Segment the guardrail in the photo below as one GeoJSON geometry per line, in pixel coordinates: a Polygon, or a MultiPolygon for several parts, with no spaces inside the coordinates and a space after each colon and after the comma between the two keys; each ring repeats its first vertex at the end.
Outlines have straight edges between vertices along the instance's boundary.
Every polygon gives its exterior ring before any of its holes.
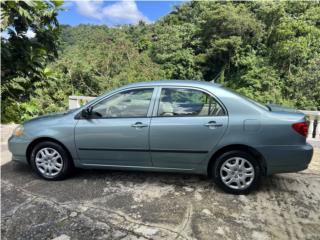
{"type": "Polygon", "coordinates": [[[69,109],[72,109],[80,107],[84,105],[95,98],[96,97],[82,96],[69,96],[69,109]]]}
{"type": "Polygon", "coordinates": [[[302,112],[306,115],[309,122],[308,137],[308,138],[318,140],[320,140],[320,111],[313,111],[299,110],[302,112]]]}
{"type": "MultiPolygon", "coordinates": [[[[309,122],[308,137],[310,139],[320,140],[320,111],[315,111],[299,110],[302,112],[306,115],[309,122]]],[[[77,108],[84,105],[85,104],[95,98],[96,97],[80,96],[69,96],[69,109],[77,108]]]]}

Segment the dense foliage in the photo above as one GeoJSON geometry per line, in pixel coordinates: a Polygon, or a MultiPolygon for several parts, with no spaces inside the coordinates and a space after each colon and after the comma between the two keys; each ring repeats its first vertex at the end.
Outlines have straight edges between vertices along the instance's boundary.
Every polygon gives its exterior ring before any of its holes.
{"type": "Polygon", "coordinates": [[[45,80],[45,69],[47,64],[57,56],[57,45],[59,26],[56,17],[62,2],[56,1],[1,1],[1,32],[6,32],[9,37],[5,38],[1,37],[1,101],[2,105],[1,109],[2,121],[6,122],[11,121],[20,121],[24,114],[28,118],[30,114],[27,113],[28,109],[28,102],[33,94],[36,85],[45,80]]]}
{"type": "MultiPolygon", "coordinates": [[[[94,96],[116,87],[132,82],[162,79],[192,79],[218,82],[260,102],[283,104],[301,109],[320,110],[320,2],[188,2],[177,7],[169,14],[152,24],[140,23],[134,26],[125,25],[114,27],[87,25],[80,25],[76,27],[61,26],[60,43],[58,51],[59,57],[42,71],[42,81],[32,76],[18,75],[19,78],[34,78],[32,87],[24,86],[25,96],[15,95],[21,109],[12,117],[10,111],[3,111],[3,121],[21,121],[35,115],[65,109],[68,95],[87,95],[94,96]]],[[[2,55],[2,62],[7,61],[2,55]]]]}

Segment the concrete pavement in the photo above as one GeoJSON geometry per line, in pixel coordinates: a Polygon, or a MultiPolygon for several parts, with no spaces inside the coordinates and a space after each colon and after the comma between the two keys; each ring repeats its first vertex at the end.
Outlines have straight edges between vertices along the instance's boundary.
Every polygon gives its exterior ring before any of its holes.
{"type": "Polygon", "coordinates": [[[201,176],[178,174],[135,172],[79,170],[70,178],[64,181],[50,182],[38,178],[27,166],[10,161],[11,157],[4,143],[1,152],[1,203],[2,223],[1,227],[2,239],[56,239],[60,240],[75,239],[231,239],[320,239],[320,149],[316,148],[316,153],[308,170],[299,173],[287,174],[281,174],[266,178],[258,191],[246,196],[236,196],[223,193],[209,180],[201,176]]]}

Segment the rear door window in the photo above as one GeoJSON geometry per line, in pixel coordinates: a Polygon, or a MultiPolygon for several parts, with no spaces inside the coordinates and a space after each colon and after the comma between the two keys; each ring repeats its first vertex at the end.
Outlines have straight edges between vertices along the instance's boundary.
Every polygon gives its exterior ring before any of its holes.
{"type": "Polygon", "coordinates": [[[162,88],[160,98],[158,112],[158,116],[165,117],[169,117],[176,116],[180,117],[187,116],[221,116],[225,115],[225,111],[218,102],[217,102],[215,98],[208,94],[199,90],[194,89],[182,88],[162,88]]]}

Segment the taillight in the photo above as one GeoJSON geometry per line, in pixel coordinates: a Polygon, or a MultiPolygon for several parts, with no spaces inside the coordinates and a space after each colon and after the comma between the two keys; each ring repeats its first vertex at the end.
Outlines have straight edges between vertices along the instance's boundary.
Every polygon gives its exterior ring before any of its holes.
{"type": "Polygon", "coordinates": [[[301,122],[297,123],[294,123],[292,126],[293,129],[300,134],[305,137],[307,137],[308,131],[308,126],[307,122],[301,122]]]}

